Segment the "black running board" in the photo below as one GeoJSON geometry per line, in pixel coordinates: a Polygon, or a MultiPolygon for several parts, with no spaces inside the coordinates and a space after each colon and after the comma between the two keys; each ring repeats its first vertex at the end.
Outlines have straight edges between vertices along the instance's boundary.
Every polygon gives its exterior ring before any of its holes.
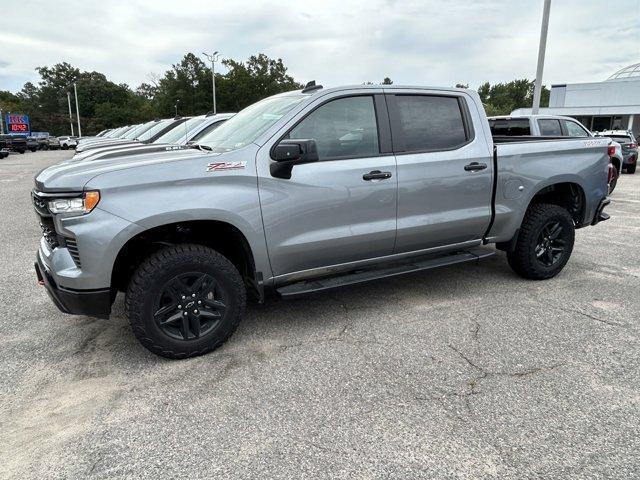
{"type": "Polygon", "coordinates": [[[417,257],[380,266],[361,269],[345,274],[319,279],[301,281],[275,289],[283,297],[289,298],[310,293],[386,278],[460,263],[473,262],[494,255],[496,251],[492,248],[478,247],[439,256],[417,257]]]}

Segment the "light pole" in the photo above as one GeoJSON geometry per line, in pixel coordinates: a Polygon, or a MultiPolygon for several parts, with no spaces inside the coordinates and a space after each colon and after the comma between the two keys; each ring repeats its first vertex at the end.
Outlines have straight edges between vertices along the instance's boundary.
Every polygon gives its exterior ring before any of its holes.
{"type": "Polygon", "coordinates": [[[216,51],[211,54],[207,54],[205,51],[201,53],[211,61],[212,79],[212,88],[213,108],[213,112],[214,116],[217,112],[216,107],[216,100],[215,77],[215,62],[219,59],[221,55],[216,51]]]}
{"type": "Polygon", "coordinates": [[[180,103],[180,99],[177,99],[175,105],[174,104],[175,112],[175,117],[178,117],[178,104],[180,103]]]}
{"type": "Polygon", "coordinates": [[[74,130],[72,117],[71,102],[71,97],[70,92],[67,92],[68,102],[69,119],[70,123],[71,131],[71,136],[74,136],[74,130]]]}
{"type": "Polygon", "coordinates": [[[74,88],[75,102],[77,119],[78,127],[78,135],[80,139],[82,137],[81,130],[78,100],[76,83],[74,82],[73,84],[74,88]]]}
{"type": "Polygon", "coordinates": [[[2,108],[0,108],[0,134],[4,134],[4,128],[3,113],[2,108]]]}
{"type": "Polygon", "coordinates": [[[546,47],[549,18],[550,6],[551,0],[545,0],[543,10],[543,15],[540,38],[538,57],[536,76],[534,87],[534,93],[532,109],[532,114],[538,114],[539,110],[541,97],[542,79],[546,47]]]}

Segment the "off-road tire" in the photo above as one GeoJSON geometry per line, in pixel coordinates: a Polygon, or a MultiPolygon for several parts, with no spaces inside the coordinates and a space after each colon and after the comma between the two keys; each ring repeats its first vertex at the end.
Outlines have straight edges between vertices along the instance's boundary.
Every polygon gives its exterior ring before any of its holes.
{"type": "Polygon", "coordinates": [[[628,174],[634,174],[636,170],[636,164],[632,164],[634,165],[628,165],[626,168],[628,174]]]}
{"type": "Polygon", "coordinates": [[[611,182],[609,184],[609,194],[611,194],[615,189],[620,174],[616,166],[612,165],[613,170],[613,174],[611,182]]]}
{"type": "Polygon", "coordinates": [[[567,210],[556,205],[548,204],[535,204],[530,206],[525,215],[518,236],[515,247],[512,251],[507,253],[508,264],[519,275],[527,279],[540,280],[552,278],[562,270],[570,258],[575,238],[575,226],[572,218],[567,210]],[[543,265],[536,255],[536,250],[539,238],[544,228],[552,222],[558,222],[562,226],[565,243],[564,250],[557,262],[549,266],[543,265]]]}
{"type": "Polygon", "coordinates": [[[164,248],[149,256],[136,270],[130,280],[125,298],[125,309],[135,336],[143,346],[155,354],[172,359],[181,359],[205,354],[221,346],[235,331],[244,313],[246,302],[246,292],[242,278],[235,266],[226,258],[215,250],[201,245],[191,244],[181,244],[164,248]],[[187,340],[173,338],[164,332],[154,318],[155,303],[165,284],[174,276],[194,272],[211,275],[225,291],[228,299],[226,310],[214,329],[201,337],[187,340]]]}

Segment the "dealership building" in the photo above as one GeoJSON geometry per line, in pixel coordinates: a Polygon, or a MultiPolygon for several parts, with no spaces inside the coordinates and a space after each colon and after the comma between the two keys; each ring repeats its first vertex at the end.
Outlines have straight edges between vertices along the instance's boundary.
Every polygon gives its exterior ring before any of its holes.
{"type": "MultiPolygon", "coordinates": [[[[551,85],[549,108],[540,108],[539,114],[565,115],[575,118],[592,131],[599,131],[613,129],[632,130],[636,137],[640,136],[640,63],[621,69],[603,82],[565,84],[551,85]]],[[[513,111],[511,115],[531,114],[531,109],[518,109],[513,111]]]]}

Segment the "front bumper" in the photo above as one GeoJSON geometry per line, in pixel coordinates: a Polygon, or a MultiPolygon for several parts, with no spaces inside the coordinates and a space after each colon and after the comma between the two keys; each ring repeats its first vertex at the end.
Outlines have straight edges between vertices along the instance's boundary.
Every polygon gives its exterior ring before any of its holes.
{"type": "Polygon", "coordinates": [[[51,274],[43,263],[38,253],[35,267],[38,283],[44,286],[48,294],[54,303],[62,312],[70,314],[91,316],[101,318],[108,318],[110,314],[113,301],[115,294],[109,289],[81,290],[74,290],[65,288],[57,285],[51,274]]]}
{"type": "Polygon", "coordinates": [[[597,208],[591,225],[596,225],[600,222],[610,219],[609,215],[603,211],[606,206],[610,204],[610,198],[606,195],[600,202],[597,208]]]}

